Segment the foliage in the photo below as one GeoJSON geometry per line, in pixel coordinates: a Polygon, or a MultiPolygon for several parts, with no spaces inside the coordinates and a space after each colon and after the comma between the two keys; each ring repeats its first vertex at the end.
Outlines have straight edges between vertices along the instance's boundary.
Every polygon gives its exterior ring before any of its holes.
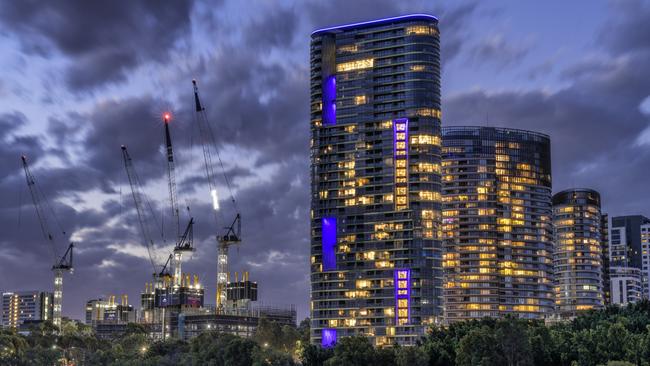
{"type": "MultiPolygon", "coordinates": [[[[297,344],[303,337],[298,329],[287,325],[282,325],[276,322],[271,321],[265,318],[261,318],[253,338],[260,346],[277,350],[292,354],[296,351],[297,344]]],[[[308,340],[308,330],[307,332],[307,342],[308,340]]]]}
{"type": "Polygon", "coordinates": [[[145,328],[136,324],[129,325],[123,335],[111,340],[98,340],[88,327],[72,323],[65,324],[61,335],[56,334],[54,327],[47,323],[34,327],[27,336],[8,330],[0,330],[0,365],[59,365],[67,363],[78,365],[134,365],[192,366],[197,365],[220,366],[340,366],[370,365],[375,366],[443,366],[482,365],[533,366],[548,365],[571,366],[650,366],[650,302],[645,301],[623,308],[613,307],[584,314],[571,321],[546,325],[542,322],[509,317],[502,319],[485,319],[454,323],[446,327],[433,326],[415,346],[375,348],[368,338],[360,337],[341,338],[333,348],[324,348],[309,343],[309,319],[304,320],[297,329],[280,325],[263,318],[251,340],[228,334],[207,331],[188,342],[177,340],[155,341],[149,338],[145,328]]]}

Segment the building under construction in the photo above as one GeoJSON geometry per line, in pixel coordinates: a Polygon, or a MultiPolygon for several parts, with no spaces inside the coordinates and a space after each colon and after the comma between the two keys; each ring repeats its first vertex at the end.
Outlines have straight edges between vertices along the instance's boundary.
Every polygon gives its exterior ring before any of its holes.
{"type": "Polygon", "coordinates": [[[134,306],[129,304],[127,295],[122,295],[120,299],[120,303],[116,303],[116,296],[110,296],[106,299],[102,298],[87,300],[85,310],[85,323],[93,328],[97,337],[101,339],[110,339],[123,334],[126,329],[128,324],[138,321],[137,312],[134,306]]]}
{"type": "Polygon", "coordinates": [[[164,141],[170,210],[171,225],[164,225],[164,217],[158,218],[140,180],[126,146],[122,146],[122,155],[136,210],[141,235],[148,251],[153,271],[153,282],[147,283],[141,295],[141,311],[138,322],[146,325],[154,338],[165,339],[170,337],[189,338],[204,330],[216,329],[246,336],[251,335],[261,316],[295,326],[296,320],[295,307],[277,308],[257,305],[258,291],[257,283],[250,280],[248,272],[229,274],[229,247],[241,243],[241,218],[229,179],[226,174],[206,112],[199,99],[197,83],[193,81],[195,105],[195,121],[203,154],[207,185],[206,198],[211,199],[214,216],[213,228],[223,227],[224,220],[229,224],[222,232],[216,231],[216,264],[217,270],[215,306],[205,307],[204,288],[197,275],[190,275],[182,272],[183,255],[194,251],[193,240],[193,227],[194,219],[189,213],[191,208],[187,207],[188,221],[185,231],[181,231],[181,215],[176,185],[176,166],[170,124],[171,116],[168,112],[163,115],[164,141]],[[160,260],[160,248],[167,243],[163,226],[175,228],[174,247],[164,263],[160,260]],[[227,187],[232,205],[232,219],[222,219],[225,213],[220,204],[217,187],[227,187]],[[217,182],[217,170],[223,174],[223,182],[217,182]],[[155,238],[153,233],[161,233],[163,238],[155,238]]]}
{"type": "Polygon", "coordinates": [[[246,337],[252,336],[261,318],[265,318],[283,324],[296,326],[296,310],[294,306],[271,306],[258,303],[258,283],[249,279],[249,274],[246,272],[241,275],[241,281],[237,272],[232,277],[236,280],[226,282],[226,298],[222,306],[204,304],[204,289],[198,280],[198,276],[193,276],[194,281],[190,282],[191,276],[186,275],[180,286],[174,286],[172,281],[166,281],[155,283],[145,283],[145,289],[141,294],[141,310],[139,320],[142,324],[147,325],[152,337],[157,339],[178,338],[187,340],[205,331],[218,331],[246,337]]]}
{"type": "Polygon", "coordinates": [[[173,337],[177,335],[178,318],[181,313],[190,309],[201,309],[204,305],[204,290],[200,283],[197,276],[191,276],[187,273],[177,286],[173,278],[165,278],[161,281],[145,284],[145,288],[141,295],[141,313],[140,322],[151,326],[152,333],[152,337],[164,339],[169,337],[173,337]]]}

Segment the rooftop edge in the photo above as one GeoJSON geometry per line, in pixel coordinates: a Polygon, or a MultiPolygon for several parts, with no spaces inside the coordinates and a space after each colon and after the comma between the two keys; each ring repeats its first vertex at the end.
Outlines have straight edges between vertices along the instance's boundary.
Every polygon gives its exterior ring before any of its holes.
{"type": "Polygon", "coordinates": [[[494,126],[475,126],[469,125],[465,126],[463,125],[457,126],[453,125],[451,126],[443,126],[441,129],[441,135],[445,136],[445,133],[449,133],[453,131],[459,131],[468,130],[466,131],[475,130],[480,130],[484,129],[486,130],[491,129],[496,130],[501,132],[527,134],[536,136],[551,140],[550,139],[550,135],[540,132],[528,130],[513,128],[502,127],[494,126]]]}
{"type": "Polygon", "coordinates": [[[367,26],[374,25],[379,25],[388,23],[396,21],[409,20],[433,20],[438,21],[438,18],[429,14],[418,13],[414,14],[410,14],[367,21],[347,24],[336,26],[318,29],[312,32],[311,35],[312,36],[331,31],[337,30],[341,31],[348,30],[354,28],[367,26]]]}

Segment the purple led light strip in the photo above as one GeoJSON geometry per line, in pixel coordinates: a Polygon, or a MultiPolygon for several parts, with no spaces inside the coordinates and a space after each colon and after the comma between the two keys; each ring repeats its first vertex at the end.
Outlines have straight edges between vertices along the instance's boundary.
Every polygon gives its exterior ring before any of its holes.
{"type": "Polygon", "coordinates": [[[323,271],[327,271],[336,270],[336,255],[337,233],[337,221],[336,217],[324,217],[322,220],[322,261],[323,271]]]}
{"type": "Polygon", "coordinates": [[[363,26],[368,25],[386,23],[393,21],[405,20],[411,18],[414,20],[420,18],[424,20],[433,20],[438,21],[438,18],[432,15],[426,14],[417,13],[415,14],[411,14],[393,17],[384,18],[375,20],[348,24],[342,25],[319,29],[311,33],[312,36],[318,33],[335,30],[342,30],[350,28],[363,26]]]}

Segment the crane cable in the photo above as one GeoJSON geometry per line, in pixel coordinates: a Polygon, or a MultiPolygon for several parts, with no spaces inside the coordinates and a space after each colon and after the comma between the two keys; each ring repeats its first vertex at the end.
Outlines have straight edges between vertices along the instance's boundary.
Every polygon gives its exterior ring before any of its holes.
{"type": "Polygon", "coordinates": [[[51,247],[55,264],[58,259],[57,252],[57,248],[55,242],[54,237],[50,231],[47,222],[47,218],[40,203],[43,202],[50,212],[51,215],[64,236],[66,235],[66,233],[48,201],[46,196],[37,184],[34,176],[28,164],[25,156],[22,156],[24,170],[27,183],[34,205],[41,230],[46,241],[49,242],[51,247]]]}
{"type": "MultiPolygon", "coordinates": [[[[231,201],[236,211],[239,212],[239,208],[235,199],[231,183],[226,173],[225,167],[220,155],[219,151],[216,147],[216,140],[212,128],[208,122],[207,113],[205,108],[202,104],[198,104],[196,110],[202,119],[204,126],[199,122],[199,129],[205,128],[209,141],[213,148],[217,156],[220,167],[229,192],[231,201]]],[[[210,173],[214,176],[214,172],[208,172],[208,170],[212,170],[212,159],[210,155],[209,149],[204,142],[203,145],[203,149],[206,168],[206,174],[208,174],[210,189],[216,189],[216,187],[212,187],[213,183],[210,178],[210,173]]],[[[195,97],[198,101],[198,88],[194,80],[194,87],[195,97]]]]}

